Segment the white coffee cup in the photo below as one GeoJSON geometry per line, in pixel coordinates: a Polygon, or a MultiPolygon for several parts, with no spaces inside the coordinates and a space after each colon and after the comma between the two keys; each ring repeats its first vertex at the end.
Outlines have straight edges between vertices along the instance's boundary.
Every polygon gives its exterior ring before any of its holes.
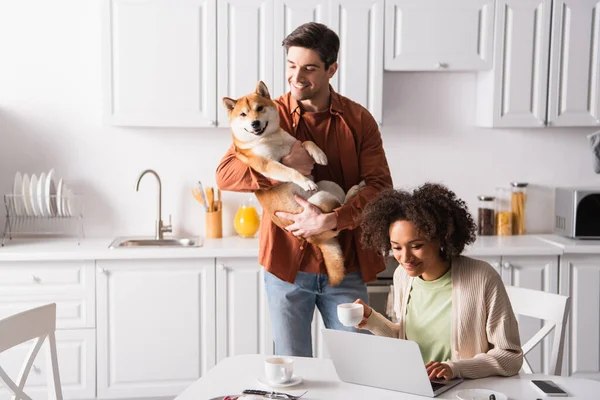
{"type": "Polygon", "coordinates": [[[344,303],[337,306],[337,313],[339,321],[345,326],[355,326],[359,324],[362,320],[364,311],[363,310],[363,305],[354,303],[344,303]]]}
{"type": "Polygon", "coordinates": [[[277,357],[266,359],[265,364],[265,374],[267,379],[270,383],[277,384],[287,383],[291,379],[293,375],[293,359],[289,358],[277,357]]]}

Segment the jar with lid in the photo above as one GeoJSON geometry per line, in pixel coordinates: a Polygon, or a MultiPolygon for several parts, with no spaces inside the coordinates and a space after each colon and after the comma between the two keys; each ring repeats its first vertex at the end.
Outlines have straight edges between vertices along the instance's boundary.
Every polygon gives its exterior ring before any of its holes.
{"type": "Polygon", "coordinates": [[[513,216],[513,234],[518,235],[522,235],[526,233],[525,218],[526,213],[527,191],[528,183],[522,182],[511,182],[512,189],[511,202],[511,209],[513,216]]]}
{"type": "Polygon", "coordinates": [[[483,236],[494,235],[495,233],[494,224],[495,226],[495,197],[491,196],[482,196],[478,196],[479,201],[478,204],[478,235],[483,236]]]}
{"type": "Polygon", "coordinates": [[[513,228],[512,225],[513,219],[511,205],[511,188],[506,188],[502,187],[496,189],[497,194],[496,197],[496,234],[500,236],[507,236],[512,235],[513,228]]]}

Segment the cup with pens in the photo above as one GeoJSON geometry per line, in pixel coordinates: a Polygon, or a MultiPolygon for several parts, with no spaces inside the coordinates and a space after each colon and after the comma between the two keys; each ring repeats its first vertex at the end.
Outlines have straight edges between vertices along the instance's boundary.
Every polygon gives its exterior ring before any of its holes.
{"type": "Polygon", "coordinates": [[[191,189],[194,197],[204,208],[206,217],[205,220],[205,238],[222,238],[222,211],[221,192],[217,187],[216,192],[216,199],[215,196],[215,189],[209,186],[204,190],[202,183],[198,180],[198,186],[191,189]]]}

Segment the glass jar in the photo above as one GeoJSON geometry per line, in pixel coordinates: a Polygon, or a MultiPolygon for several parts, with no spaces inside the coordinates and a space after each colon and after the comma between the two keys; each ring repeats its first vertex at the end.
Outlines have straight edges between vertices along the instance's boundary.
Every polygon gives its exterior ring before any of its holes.
{"type": "Polygon", "coordinates": [[[513,234],[518,235],[522,235],[526,233],[525,217],[526,215],[527,189],[528,183],[520,182],[511,182],[512,189],[511,202],[511,209],[513,216],[513,234]]]}
{"type": "Polygon", "coordinates": [[[256,206],[256,201],[252,195],[241,204],[236,213],[234,220],[234,227],[237,233],[242,237],[249,238],[254,237],[258,230],[260,225],[260,218],[256,206]]]}
{"type": "Polygon", "coordinates": [[[496,198],[496,235],[503,236],[507,236],[512,235],[513,228],[512,225],[513,219],[511,205],[511,188],[496,188],[497,195],[496,198]]]}
{"type": "Polygon", "coordinates": [[[489,196],[478,196],[479,201],[478,204],[478,235],[483,236],[494,235],[495,233],[494,224],[495,226],[495,197],[489,196]]]}

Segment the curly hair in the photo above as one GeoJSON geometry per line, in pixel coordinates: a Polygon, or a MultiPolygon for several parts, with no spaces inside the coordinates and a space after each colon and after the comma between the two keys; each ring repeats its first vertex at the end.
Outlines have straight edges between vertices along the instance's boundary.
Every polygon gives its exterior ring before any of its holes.
{"type": "Polygon", "coordinates": [[[403,190],[389,189],[382,192],[366,206],[362,216],[361,224],[362,232],[362,242],[365,247],[377,250],[386,256],[391,250],[389,231],[391,224],[399,220],[405,220],[413,223],[420,235],[424,236],[427,240],[439,239],[442,250],[441,257],[446,260],[460,255],[466,246],[475,241],[476,225],[464,201],[456,197],[455,193],[442,184],[426,183],[410,193],[403,190]]]}

